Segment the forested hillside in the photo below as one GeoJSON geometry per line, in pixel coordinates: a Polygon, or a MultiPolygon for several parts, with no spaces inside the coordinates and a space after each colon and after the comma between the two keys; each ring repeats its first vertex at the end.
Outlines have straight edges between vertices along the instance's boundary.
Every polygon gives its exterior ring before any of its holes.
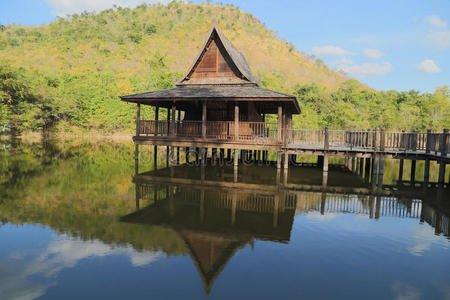
{"type": "MultiPolygon", "coordinates": [[[[237,48],[244,52],[254,73],[261,75],[261,86],[295,94],[298,98],[304,114],[294,117],[294,126],[314,128],[329,126],[335,128],[362,128],[377,127],[415,129],[432,128],[438,130],[450,126],[450,90],[446,87],[437,89],[435,93],[403,92],[378,92],[327,67],[323,62],[296,50],[293,45],[279,38],[276,33],[268,29],[253,16],[229,5],[195,4],[173,2],[168,5],[141,5],[134,9],[117,7],[95,14],[85,13],[62,18],[46,26],[34,27],[12,26],[0,26],[0,132],[39,130],[65,131],[78,130],[96,130],[106,133],[117,131],[132,131],[136,107],[120,102],[116,96],[171,87],[173,77],[179,78],[186,70],[200,47],[214,17],[227,36],[237,48]]],[[[153,111],[145,110],[144,115],[151,116],[153,111]]]]}

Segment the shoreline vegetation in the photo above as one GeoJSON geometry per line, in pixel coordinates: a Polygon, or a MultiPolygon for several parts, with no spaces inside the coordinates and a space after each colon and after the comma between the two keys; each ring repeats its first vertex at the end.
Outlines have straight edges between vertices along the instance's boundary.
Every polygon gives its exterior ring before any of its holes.
{"type": "MultiPolygon", "coordinates": [[[[46,25],[34,27],[0,25],[0,133],[15,136],[30,132],[42,132],[46,134],[115,136],[134,131],[136,107],[120,101],[118,96],[174,87],[173,80],[179,79],[192,61],[192,56],[202,44],[202,39],[212,23],[212,14],[224,32],[237,48],[242,50],[247,58],[254,74],[259,75],[261,87],[296,95],[303,114],[293,116],[293,128],[310,128],[352,129],[383,128],[390,130],[424,131],[429,128],[437,132],[450,127],[450,90],[449,86],[437,87],[433,93],[414,91],[377,91],[337,70],[329,68],[319,59],[296,49],[293,44],[279,37],[277,33],[269,29],[255,17],[242,11],[237,6],[205,3],[195,4],[173,1],[168,4],[140,5],[133,9],[118,6],[98,13],[85,13],[71,15],[46,25]]],[[[154,119],[154,110],[150,107],[142,106],[141,119],[154,119]]],[[[161,110],[159,119],[165,119],[166,112],[161,110]]],[[[276,116],[268,116],[271,122],[276,116]]]]}

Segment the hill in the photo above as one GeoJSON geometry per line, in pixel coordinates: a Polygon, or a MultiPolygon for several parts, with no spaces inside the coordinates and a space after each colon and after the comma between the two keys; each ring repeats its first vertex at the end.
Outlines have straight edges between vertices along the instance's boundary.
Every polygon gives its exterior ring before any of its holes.
{"type": "MultiPolygon", "coordinates": [[[[132,131],[135,107],[118,102],[118,95],[147,91],[172,86],[172,78],[181,76],[187,69],[202,43],[214,17],[225,34],[237,48],[244,52],[254,73],[261,75],[261,86],[281,91],[294,93],[298,96],[305,113],[294,120],[296,126],[371,127],[378,126],[393,127],[402,109],[397,103],[401,93],[391,92],[388,102],[379,100],[380,94],[355,80],[329,68],[320,61],[296,50],[292,44],[278,38],[276,33],[266,28],[257,18],[230,5],[194,4],[172,2],[168,5],[141,5],[134,9],[117,7],[94,14],[88,13],[76,14],[40,27],[0,26],[0,78],[4,78],[0,86],[3,96],[0,117],[5,132],[14,127],[24,130],[53,128],[69,130],[73,128],[107,131],[132,131]],[[391,115],[377,117],[376,112],[391,115]],[[27,96],[20,101],[21,94],[27,96]],[[355,115],[349,112],[360,112],[355,115]]],[[[437,105],[446,108],[443,115],[440,109],[436,109],[433,122],[426,116],[431,108],[421,108],[413,114],[425,116],[418,126],[415,121],[402,127],[439,127],[449,122],[448,91],[444,89],[437,92],[437,105]]],[[[401,103],[416,106],[418,97],[432,97],[416,93],[403,96],[401,103]]],[[[149,117],[153,112],[146,110],[143,117],[149,117]]]]}

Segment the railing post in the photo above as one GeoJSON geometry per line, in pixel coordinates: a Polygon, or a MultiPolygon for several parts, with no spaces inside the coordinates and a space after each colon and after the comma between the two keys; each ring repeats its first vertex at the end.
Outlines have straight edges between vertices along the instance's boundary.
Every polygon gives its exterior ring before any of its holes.
{"type": "Polygon", "coordinates": [[[377,131],[378,131],[376,127],[373,132],[373,143],[374,153],[378,151],[377,138],[377,131]]]}
{"type": "MultiPolygon", "coordinates": [[[[238,102],[235,102],[234,113],[234,139],[237,140],[239,139],[239,107],[238,102]]],[[[236,151],[235,153],[237,153],[236,151]]]]}
{"type": "Polygon", "coordinates": [[[278,126],[277,139],[280,143],[282,140],[282,111],[282,107],[280,104],[278,107],[278,126]]]}
{"type": "Polygon", "coordinates": [[[206,101],[203,101],[202,104],[202,138],[205,138],[206,136],[206,124],[207,112],[207,108],[206,101]]]}
{"type": "Polygon", "coordinates": [[[136,121],[136,136],[139,136],[140,134],[140,103],[137,103],[136,121]]]}
{"type": "Polygon", "coordinates": [[[381,128],[380,135],[380,151],[383,152],[384,152],[385,148],[385,129],[383,128],[381,128]]]}

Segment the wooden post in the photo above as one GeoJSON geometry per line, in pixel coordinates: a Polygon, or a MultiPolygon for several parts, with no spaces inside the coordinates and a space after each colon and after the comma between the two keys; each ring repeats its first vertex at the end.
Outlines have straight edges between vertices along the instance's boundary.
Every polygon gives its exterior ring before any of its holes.
{"type": "Polygon", "coordinates": [[[279,151],[277,151],[277,169],[280,169],[281,167],[281,152],[279,151]]]}
{"type": "Polygon", "coordinates": [[[278,108],[278,128],[277,137],[279,142],[282,142],[282,112],[283,110],[281,105],[279,105],[278,108]]]}
{"type": "Polygon", "coordinates": [[[206,101],[203,101],[202,104],[202,138],[205,138],[206,136],[206,126],[207,112],[207,108],[206,101]]]}
{"type": "MultiPolygon", "coordinates": [[[[167,136],[171,135],[170,134],[170,109],[167,109],[167,136]]],[[[169,165],[169,154],[170,150],[169,146],[166,146],[166,167],[170,166],[169,165]]]]}
{"type": "Polygon", "coordinates": [[[378,151],[377,138],[377,131],[379,130],[375,129],[374,128],[373,135],[373,143],[374,153],[378,151]]]}
{"type": "Polygon", "coordinates": [[[359,158],[359,174],[362,178],[363,175],[364,163],[364,158],[359,158]]]}
{"type": "Polygon", "coordinates": [[[427,187],[429,180],[430,162],[429,156],[431,148],[431,130],[429,129],[427,130],[426,141],[426,154],[424,172],[424,187],[427,187]]]}
{"type": "Polygon", "coordinates": [[[171,134],[170,133],[170,119],[171,121],[170,114],[170,109],[167,109],[167,135],[171,134]]]}
{"type": "Polygon", "coordinates": [[[239,150],[235,149],[234,150],[234,167],[237,167],[238,165],[238,156],[239,150]]]}
{"type": "Polygon", "coordinates": [[[370,173],[370,166],[371,168],[370,164],[371,162],[370,158],[366,158],[365,161],[365,172],[364,176],[366,181],[370,180],[369,179],[370,173]]]}
{"type": "Polygon", "coordinates": [[[328,155],[326,152],[323,157],[323,172],[328,172],[328,155]]]}
{"type": "Polygon", "coordinates": [[[171,129],[170,134],[171,136],[175,136],[176,134],[176,107],[173,103],[171,109],[171,129]]]}
{"type": "MultiPolygon", "coordinates": [[[[180,130],[179,131],[181,124],[180,125],[181,117],[181,110],[178,110],[177,113],[177,126],[176,133],[178,137],[178,134],[180,130]]],[[[180,147],[177,147],[177,156],[176,160],[178,166],[180,162],[180,147]]]]}
{"type": "Polygon", "coordinates": [[[400,182],[403,181],[403,175],[404,163],[404,159],[400,159],[399,168],[398,182],[399,180],[400,182]]]}
{"type": "Polygon", "coordinates": [[[382,188],[384,172],[384,155],[381,154],[380,156],[379,163],[378,181],[378,185],[380,189],[382,188]]]}
{"type": "Polygon", "coordinates": [[[286,150],[284,153],[284,165],[283,167],[286,171],[288,168],[288,164],[289,160],[288,157],[288,153],[286,150]]]}
{"type": "Polygon", "coordinates": [[[157,148],[157,145],[155,145],[154,148],[154,170],[157,170],[157,165],[158,159],[157,150],[158,152],[157,148]]]}
{"type": "Polygon", "coordinates": [[[323,165],[323,172],[328,172],[328,159],[329,141],[329,134],[328,127],[325,127],[324,136],[324,148],[323,165]]]}
{"type": "Polygon", "coordinates": [[[159,133],[158,129],[159,113],[159,107],[157,104],[155,107],[155,136],[158,136],[158,131],[159,133]]]}
{"type": "Polygon", "coordinates": [[[377,176],[376,178],[377,173],[378,161],[378,157],[375,153],[372,160],[372,185],[376,184],[377,176]]]}
{"type": "Polygon", "coordinates": [[[139,136],[140,134],[140,103],[137,103],[136,121],[136,136],[139,136]]]}
{"type": "Polygon", "coordinates": [[[412,186],[415,181],[416,165],[416,161],[415,159],[411,161],[411,181],[410,179],[412,186]]]}
{"type": "Polygon", "coordinates": [[[379,147],[380,152],[384,152],[385,148],[385,129],[383,128],[381,128],[380,135],[380,149],[379,147]]]}
{"type": "MultiPolygon", "coordinates": [[[[237,102],[235,102],[234,111],[234,123],[235,127],[234,134],[234,139],[237,140],[239,139],[239,103],[237,102]]],[[[235,158],[237,153],[237,152],[235,149],[235,158]]],[[[236,158],[235,159],[236,161],[236,158]]]]}
{"type": "Polygon", "coordinates": [[[139,157],[139,145],[137,144],[135,144],[135,175],[138,175],[139,169],[138,171],[139,167],[138,161],[139,157]]]}
{"type": "Polygon", "coordinates": [[[447,148],[447,137],[449,134],[449,129],[444,129],[442,136],[441,147],[440,151],[441,153],[441,157],[442,157],[440,162],[439,173],[438,182],[441,187],[444,183],[445,179],[445,173],[446,163],[445,158],[447,154],[446,152],[447,148]]]}

